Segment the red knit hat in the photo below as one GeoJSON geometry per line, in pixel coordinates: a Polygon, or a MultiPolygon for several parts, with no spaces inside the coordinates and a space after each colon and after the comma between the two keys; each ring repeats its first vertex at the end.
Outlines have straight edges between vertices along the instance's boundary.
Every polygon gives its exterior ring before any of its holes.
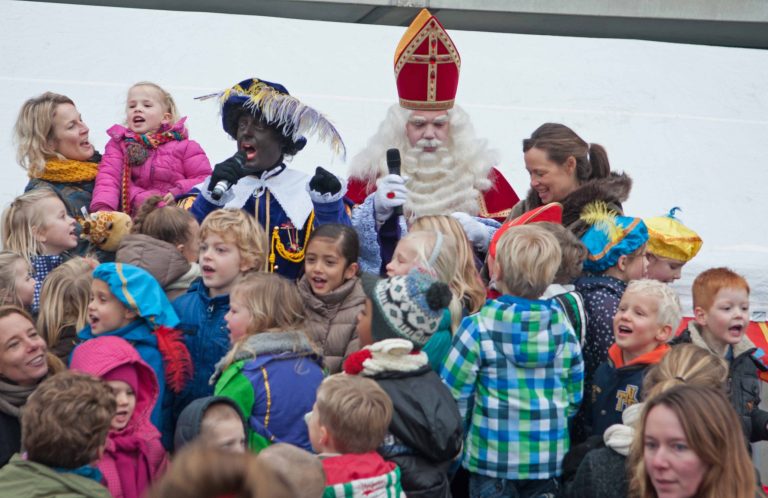
{"type": "Polygon", "coordinates": [[[427,9],[422,9],[401,39],[395,52],[394,67],[397,87],[401,106],[408,109],[419,110],[445,110],[453,107],[458,84],[461,62],[460,56],[450,37],[441,24],[427,9]]]}

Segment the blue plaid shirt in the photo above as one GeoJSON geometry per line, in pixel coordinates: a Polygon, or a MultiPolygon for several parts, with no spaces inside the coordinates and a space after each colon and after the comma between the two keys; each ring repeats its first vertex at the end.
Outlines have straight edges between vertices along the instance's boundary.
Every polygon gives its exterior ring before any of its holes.
{"type": "Polygon", "coordinates": [[[583,376],[583,362],[579,342],[560,305],[555,300],[529,300],[506,295],[490,301],[476,314],[465,318],[456,334],[441,375],[454,396],[466,425],[463,464],[470,472],[498,478],[517,480],[546,479],[561,475],[561,464],[569,445],[568,432],[568,417],[575,415],[582,398],[583,376]]]}

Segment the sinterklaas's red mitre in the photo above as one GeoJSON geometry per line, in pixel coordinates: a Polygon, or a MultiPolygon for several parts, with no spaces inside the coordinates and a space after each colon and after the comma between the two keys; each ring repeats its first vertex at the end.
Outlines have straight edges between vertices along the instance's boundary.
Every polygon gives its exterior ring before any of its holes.
{"type": "Polygon", "coordinates": [[[408,109],[419,110],[445,110],[453,107],[458,84],[461,62],[460,56],[452,40],[439,21],[426,9],[422,9],[401,39],[395,54],[394,65],[397,87],[401,106],[408,109]]]}

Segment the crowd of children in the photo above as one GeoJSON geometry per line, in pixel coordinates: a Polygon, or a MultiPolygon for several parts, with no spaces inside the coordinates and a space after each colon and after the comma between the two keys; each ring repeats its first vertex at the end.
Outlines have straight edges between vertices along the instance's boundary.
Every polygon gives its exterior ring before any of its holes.
{"type": "MultiPolygon", "coordinates": [[[[768,440],[768,413],[758,408],[765,354],[744,335],[749,323],[749,284],[727,267],[703,271],[693,282],[693,319],[679,335],[682,308],[670,284],[703,241],[673,215],[644,219],[623,215],[617,202],[594,200],[573,216],[573,206],[544,202],[500,226],[482,249],[468,238],[460,216],[430,215],[411,220],[381,275],[361,272],[359,234],[347,224],[319,222],[350,219],[337,211],[344,182],[321,168],[306,187],[312,198],[297,201],[307,222],[301,231],[287,220],[271,228],[266,182],[285,168],[267,169],[245,206],[216,205],[209,192],[177,205],[189,190],[204,189],[212,170],[202,148],[190,139],[171,96],[155,84],[142,81],[128,90],[125,125],[115,125],[95,178],[91,210],[123,211],[133,218],[112,252],[97,251],[80,258],[79,229],[68,202],[57,190],[39,186],[17,197],[3,212],[0,267],[0,496],[242,496],[366,496],[453,497],[723,496],[749,498],[759,493],[746,442],[768,440]],[[290,276],[281,273],[278,256],[292,263],[290,276]],[[733,461],[719,462],[720,447],[733,461]]],[[[255,148],[242,135],[272,132],[295,154],[305,141],[283,122],[270,129],[265,110],[242,113],[247,99],[228,109],[223,124],[251,161],[255,148]]],[[[281,85],[246,79],[249,88],[288,95],[281,85]]],[[[593,144],[596,161],[608,168],[604,149],[593,144]]],[[[525,141],[526,153],[537,146],[525,141]]]]}

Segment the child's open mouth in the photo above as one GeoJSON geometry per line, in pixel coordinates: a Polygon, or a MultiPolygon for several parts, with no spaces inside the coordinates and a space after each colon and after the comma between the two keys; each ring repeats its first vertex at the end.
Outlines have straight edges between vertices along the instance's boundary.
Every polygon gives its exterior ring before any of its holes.
{"type": "Polygon", "coordinates": [[[316,288],[323,288],[327,283],[327,279],[326,279],[322,277],[313,277],[312,276],[311,281],[313,285],[312,286],[316,288]]]}
{"type": "Polygon", "coordinates": [[[738,324],[740,325],[734,325],[728,328],[728,330],[729,334],[735,337],[739,337],[743,334],[744,330],[744,325],[742,324],[738,324]]]}
{"type": "Polygon", "coordinates": [[[633,330],[629,327],[625,325],[619,325],[617,329],[619,334],[623,335],[627,335],[632,334],[633,330]]]}
{"type": "Polygon", "coordinates": [[[215,272],[215,269],[210,266],[206,265],[203,265],[201,268],[202,273],[209,275],[215,272]]]}
{"type": "Polygon", "coordinates": [[[135,116],[132,120],[133,123],[136,124],[144,123],[147,120],[141,116],[135,116]]]}

